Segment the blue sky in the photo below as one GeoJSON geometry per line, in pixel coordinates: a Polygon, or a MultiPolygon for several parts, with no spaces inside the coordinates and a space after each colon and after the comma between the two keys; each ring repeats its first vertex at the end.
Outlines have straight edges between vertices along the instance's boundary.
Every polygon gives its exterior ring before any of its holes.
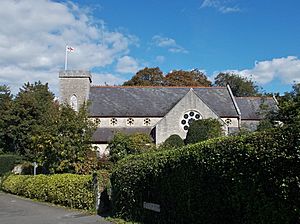
{"type": "Polygon", "coordinates": [[[260,0],[247,1],[243,0],[150,0],[146,1],[134,0],[82,0],[64,1],[28,0],[20,1],[2,0],[0,4],[0,30],[0,50],[7,53],[0,55],[0,84],[8,84],[14,91],[25,82],[41,80],[49,83],[52,91],[58,94],[58,70],[63,69],[64,59],[64,46],[68,44],[75,48],[75,52],[68,54],[68,69],[87,69],[92,71],[94,84],[119,84],[131,78],[135,72],[144,67],[160,67],[164,74],[174,69],[189,70],[195,68],[202,69],[211,80],[221,71],[233,71],[247,77],[251,78],[267,92],[281,92],[290,91],[292,82],[300,82],[300,1],[296,0],[260,0]]]}

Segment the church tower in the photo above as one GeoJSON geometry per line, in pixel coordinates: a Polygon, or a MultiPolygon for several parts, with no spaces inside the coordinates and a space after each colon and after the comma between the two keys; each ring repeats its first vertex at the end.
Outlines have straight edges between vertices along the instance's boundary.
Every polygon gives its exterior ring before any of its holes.
{"type": "Polygon", "coordinates": [[[60,103],[69,104],[77,112],[80,106],[81,105],[88,100],[90,89],[90,85],[92,81],[92,77],[90,72],[88,71],[74,70],[65,70],[59,72],[59,85],[60,95],[59,99],[60,103]]]}

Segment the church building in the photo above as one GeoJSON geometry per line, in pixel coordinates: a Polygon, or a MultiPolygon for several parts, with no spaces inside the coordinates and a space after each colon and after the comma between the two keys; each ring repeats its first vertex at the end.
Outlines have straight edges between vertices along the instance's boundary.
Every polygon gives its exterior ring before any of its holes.
{"type": "Polygon", "coordinates": [[[90,101],[89,113],[90,119],[99,119],[99,124],[93,136],[93,143],[98,149],[100,153],[107,153],[107,147],[108,143],[113,137],[115,133],[120,132],[129,134],[134,133],[145,133],[151,135],[154,141],[157,145],[164,142],[170,135],[177,134],[183,139],[185,139],[190,123],[195,120],[211,118],[218,119],[223,126],[224,134],[228,134],[236,132],[243,128],[251,130],[255,130],[259,122],[263,117],[262,105],[269,110],[275,109],[277,105],[276,99],[272,97],[235,97],[232,93],[230,86],[224,87],[169,87],[153,86],[149,87],[139,86],[100,86],[92,85],[92,78],[91,73],[87,71],[69,70],[59,72],[60,90],[60,102],[70,104],[76,111],[82,103],[90,101]]]}

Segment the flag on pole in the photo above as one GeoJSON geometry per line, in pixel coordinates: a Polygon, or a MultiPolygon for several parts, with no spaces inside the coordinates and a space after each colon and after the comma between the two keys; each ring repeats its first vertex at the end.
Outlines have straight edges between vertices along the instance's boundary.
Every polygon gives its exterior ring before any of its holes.
{"type": "Polygon", "coordinates": [[[66,45],[65,52],[65,70],[67,70],[67,63],[68,57],[67,59],[68,53],[69,52],[74,52],[75,50],[76,49],[70,46],[66,45]]]}
{"type": "Polygon", "coordinates": [[[75,50],[76,49],[70,46],[66,46],[66,51],[69,52],[74,52],[75,50]]]}

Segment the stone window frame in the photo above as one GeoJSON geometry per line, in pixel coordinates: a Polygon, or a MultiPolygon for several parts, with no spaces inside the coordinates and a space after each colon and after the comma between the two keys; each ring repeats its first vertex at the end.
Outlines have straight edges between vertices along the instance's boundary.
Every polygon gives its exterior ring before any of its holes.
{"type": "Polygon", "coordinates": [[[190,125],[193,121],[203,119],[203,117],[199,111],[195,110],[187,110],[183,115],[180,120],[180,124],[183,130],[186,132],[188,131],[190,125]]]}
{"type": "Polygon", "coordinates": [[[126,120],[126,124],[129,126],[133,126],[134,124],[134,119],[133,118],[129,118],[126,120]]]}
{"type": "Polygon", "coordinates": [[[151,125],[151,119],[149,118],[145,118],[143,122],[145,126],[147,126],[151,125]]]}
{"type": "Polygon", "coordinates": [[[118,124],[118,122],[117,118],[114,117],[110,119],[110,123],[113,127],[114,126],[118,124]]]}

